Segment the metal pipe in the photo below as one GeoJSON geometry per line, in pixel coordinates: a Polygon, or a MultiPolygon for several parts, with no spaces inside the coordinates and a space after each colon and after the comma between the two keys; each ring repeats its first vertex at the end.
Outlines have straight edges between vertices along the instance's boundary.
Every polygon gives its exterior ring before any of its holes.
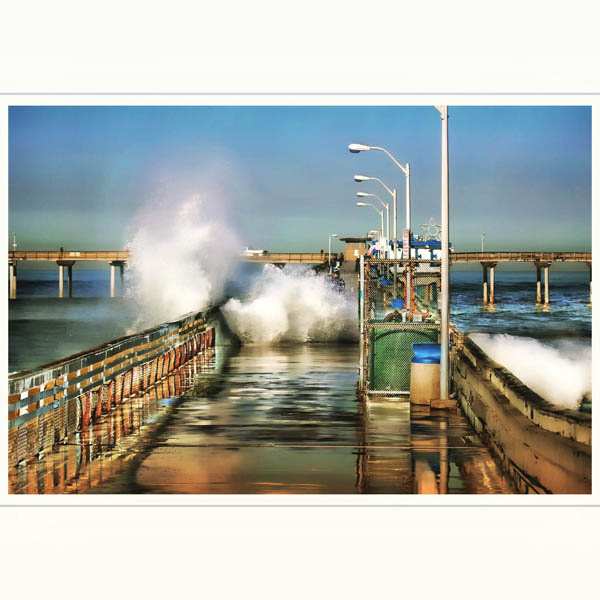
{"type": "Polygon", "coordinates": [[[395,188],[392,190],[393,206],[393,230],[394,252],[394,258],[396,259],[398,258],[397,249],[398,242],[397,235],[397,192],[395,188]]]}
{"type": "Polygon", "coordinates": [[[360,346],[359,367],[359,381],[361,390],[364,389],[364,255],[360,255],[359,283],[359,342],[360,346]]]}
{"type": "Polygon", "coordinates": [[[411,210],[410,187],[410,167],[409,163],[406,163],[406,168],[405,172],[406,176],[406,183],[405,181],[406,189],[406,227],[410,232],[411,226],[411,210]]]}
{"type": "Polygon", "coordinates": [[[440,396],[442,401],[448,399],[449,349],[449,168],[448,145],[448,106],[442,106],[438,108],[442,122],[441,153],[442,157],[441,164],[441,244],[442,248],[441,267],[441,330],[440,335],[441,349],[440,372],[440,396]]]}

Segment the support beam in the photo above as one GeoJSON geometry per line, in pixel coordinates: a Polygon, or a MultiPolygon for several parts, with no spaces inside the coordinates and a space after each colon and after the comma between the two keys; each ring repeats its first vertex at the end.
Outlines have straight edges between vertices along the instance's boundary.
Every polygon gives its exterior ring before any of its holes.
{"type": "Polygon", "coordinates": [[[69,297],[72,297],[72,268],[75,263],[75,260],[60,260],[56,261],[59,268],[59,297],[62,298],[64,297],[64,275],[65,273],[64,268],[67,267],[68,283],[68,293],[69,297]]]}
{"type": "Polygon", "coordinates": [[[495,276],[495,268],[497,264],[496,262],[481,261],[483,273],[482,283],[483,291],[483,305],[493,305],[495,301],[495,292],[494,288],[495,276]]]}
{"type": "Polygon", "coordinates": [[[16,299],[17,283],[17,268],[16,263],[13,262],[9,264],[9,299],[16,299]]]}
{"type": "Polygon", "coordinates": [[[124,288],[124,269],[125,261],[118,260],[110,261],[110,297],[112,298],[116,296],[116,268],[119,267],[121,290],[125,289],[124,288]]]}
{"type": "Polygon", "coordinates": [[[549,264],[544,265],[544,305],[547,306],[549,305],[549,264]]]}
{"type": "Polygon", "coordinates": [[[72,299],[72,284],[73,280],[72,269],[74,268],[70,264],[67,268],[68,291],[68,297],[72,299]]]}
{"type": "Polygon", "coordinates": [[[112,263],[110,263],[110,297],[113,298],[115,297],[115,265],[112,263]]]}
{"type": "Polygon", "coordinates": [[[483,304],[486,305],[488,304],[488,270],[487,263],[482,263],[482,277],[483,299],[483,304]]]}
{"type": "Polygon", "coordinates": [[[589,270],[589,300],[590,306],[592,303],[592,263],[588,261],[587,265],[589,270]]]}
{"type": "Polygon", "coordinates": [[[63,298],[64,296],[64,269],[63,265],[59,264],[59,298],[63,298]]]}
{"type": "Polygon", "coordinates": [[[541,267],[540,263],[536,263],[535,265],[536,269],[536,304],[541,304],[542,299],[541,296],[541,267]]]}

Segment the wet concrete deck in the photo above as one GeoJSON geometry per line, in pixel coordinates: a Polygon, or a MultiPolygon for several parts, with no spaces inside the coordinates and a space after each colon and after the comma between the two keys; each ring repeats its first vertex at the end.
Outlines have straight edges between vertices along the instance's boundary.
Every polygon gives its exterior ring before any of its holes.
{"type": "Polygon", "coordinates": [[[359,403],[355,391],[358,350],[353,346],[303,346],[279,348],[245,348],[231,352],[217,348],[217,355],[186,366],[172,384],[150,398],[133,399],[129,408],[125,405],[93,434],[98,441],[92,457],[86,449],[95,447],[81,438],[12,474],[11,491],[28,493],[61,492],[124,493],[402,493],[509,493],[513,491],[490,454],[458,411],[434,411],[411,408],[407,400],[359,403]],[[187,390],[184,399],[174,400],[187,390]],[[123,427],[124,417],[131,426],[123,427]]]}

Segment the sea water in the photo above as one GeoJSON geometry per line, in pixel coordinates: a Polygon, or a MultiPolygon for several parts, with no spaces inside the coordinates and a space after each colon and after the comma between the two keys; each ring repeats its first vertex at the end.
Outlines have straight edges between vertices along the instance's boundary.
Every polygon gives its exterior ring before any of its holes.
{"type": "MultiPolygon", "coordinates": [[[[550,306],[541,308],[535,304],[535,270],[510,271],[508,267],[496,269],[495,295],[497,303],[492,307],[482,306],[481,272],[453,270],[451,278],[451,321],[471,336],[494,358],[512,370],[518,370],[526,383],[539,391],[539,382],[532,384],[533,379],[551,380],[568,371],[576,396],[591,396],[591,312],[588,271],[550,270],[550,306]],[[526,377],[529,371],[536,377],[526,377]]],[[[124,291],[117,287],[117,297],[109,298],[109,269],[91,269],[76,266],[73,271],[73,298],[58,298],[57,271],[21,269],[18,274],[17,299],[9,301],[9,372],[30,369],[87,349],[128,333],[139,318],[140,306],[133,297],[123,296],[124,291]]],[[[355,325],[352,298],[341,296],[325,285],[323,278],[305,267],[287,267],[281,271],[273,267],[241,263],[233,273],[222,294],[225,315],[247,343],[304,343],[308,342],[353,343],[352,329],[355,325]]],[[[565,404],[570,406],[578,403],[570,398],[565,404]]],[[[564,384],[556,395],[564,395],[564,384]]]]}

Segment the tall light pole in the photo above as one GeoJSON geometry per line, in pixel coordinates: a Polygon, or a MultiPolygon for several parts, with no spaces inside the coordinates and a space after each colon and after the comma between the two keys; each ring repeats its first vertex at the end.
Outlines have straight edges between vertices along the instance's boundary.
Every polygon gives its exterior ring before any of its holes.
{"type": "MultiPolygon", "coordinates": [[[[392,205],[393,213],[392,217],[393,221],[393,225],[392,238],[394,242],[394,257],[397,258],[397,193],[395,188],[389,188],[380,178],[361,175],[354,175],[354,181],[358,183],[372,180],[377,182],[389,193],[392,198],[392,205]]],[[[388,238],[390,234],[389,229],[389,220],[388,223],[388,238]]]]}
{"type": "Polygon", "coordinates": [[[328,262],[329,272],[331,272],[331,242],[332,238],[337,237],[338,233],[333,233],[329,234],[328,254],[328,262]]]}
{"type": "MultiPolygon", "coordinates": [[[[348,146],[349,151],[352,153],[356,153],[373,150],[380,151],[386,154],[392,161],[404,174],[406,178],[406,229],[410,230],[411,226],[411,216],[410,193],[410,167],[409,163],[403,164],[398,161],[388,150],[382,147],[354,143],[348,146]]],[[[394,223],[394,227],[396,227],[396,223],[394,223]]]]}
{"type": "Polygon", "coordinates": [[[390,233],[389,226],[390,228],[389,215],[389,204],[384,202],[380,197],[375,194],[368,193],[364,192],[356,192],[356,196],[360,198],[368,198],[372,197],[377,199],[385,210],[386,212],[386,225],[387,233],[383,235],[389,240],[390,233]]]}
{"type": "Polygon", "coordinates": [[[379,209],[374,205],[370,203],[360,202],[356,202],[356,206],[361,207],[370,207],[376,212],[379,214],[381,222],[381,235],[383,238],[384,234],[384,227],[383,210],[379,209]]]}
{"type": "Polygon", "coordinates": [[[442,251],[441,270],[441,325],[440,340],[441,348],[440,371],[440,398],[443,402],[448,400],[449,350],[449,169],[448,146],[448,106],[436,106],[440,114],[442,126],[441,139],[441,247],[442,251]]]}
{"type": "Polygon", "coordinates": [[[484,251],[484,248],[485,232],[483,232],[481,236],[481,253],[485,252],[484,251]]]}

